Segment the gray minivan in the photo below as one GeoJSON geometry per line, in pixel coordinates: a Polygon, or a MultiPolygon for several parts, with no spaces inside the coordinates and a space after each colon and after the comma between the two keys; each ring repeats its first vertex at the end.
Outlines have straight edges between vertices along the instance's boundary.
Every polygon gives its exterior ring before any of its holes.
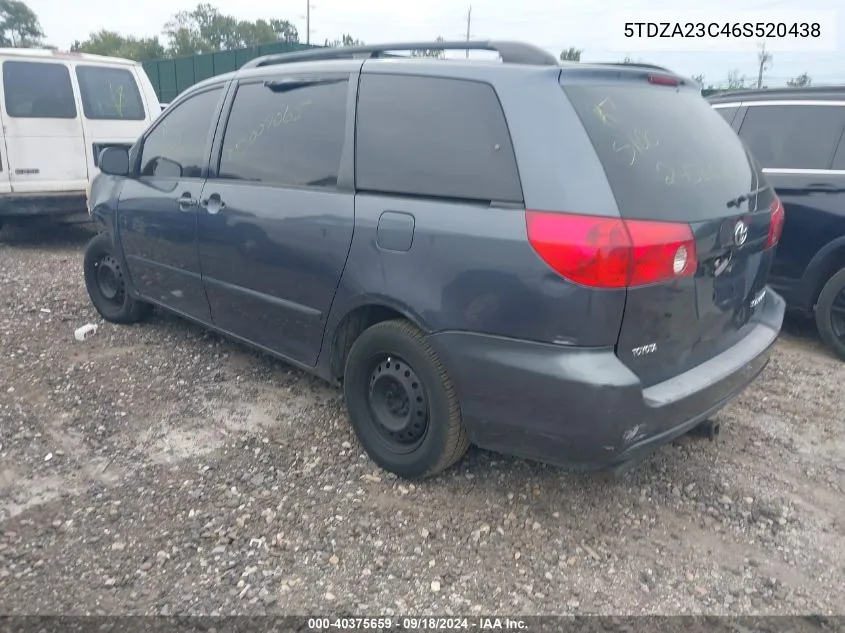
{"type": "Polygon", "coordinates": [[[694,82],[657,67],[560,63],[535,46],[510,42],[454,42],[366,46],[273,55],[253,60],[236,72],[206,80],[179,96],[129,152],[116,147],[102,152],[100,177],[92,188],[92,209],[103,230],[85,250],[84,275],[92,302],[105,320],[120,323],[138,322],[156,305],[343,386],[350,422],[367,453],[386,470],[411,478],[434,475],[460,459],[470,443],[502,452],[582,468],[623,468],[656,447],[701,426],[765,368],[783,319],[784,302],[766,283],[783,220],[783,207],[731,128],[704,100],[694,82]],[[387,53],[424,48],[469,49],[497,50],[504,63],[383,57],[387,53]]]}

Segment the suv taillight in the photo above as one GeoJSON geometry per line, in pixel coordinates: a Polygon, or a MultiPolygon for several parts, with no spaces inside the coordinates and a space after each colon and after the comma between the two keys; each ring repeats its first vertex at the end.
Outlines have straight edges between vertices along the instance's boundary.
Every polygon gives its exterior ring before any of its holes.
{"type": "Polygon", "coordinates": [[[785,210],[780,200],[776,196],[770,207],[770,222],[766,249],[770,248],[774,246],[778,243],[781,236],[785,220],[785,210]]]}
{"type": "Polygon", "coordinates": [[[551,212],[527,211],[526,216],[528,239],[534,250],[551,268],[566,278],[583,285],[598,288],[619,288],[647,285],[693,275],[697,269],[696,244],[689,224],[622,219],[551,212]]]}

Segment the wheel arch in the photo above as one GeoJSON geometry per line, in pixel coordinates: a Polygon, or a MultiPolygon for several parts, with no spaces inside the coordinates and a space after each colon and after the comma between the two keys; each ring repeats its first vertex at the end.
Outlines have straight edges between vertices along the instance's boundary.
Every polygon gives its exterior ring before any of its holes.
{"type": "Polygon", "coordinates": [[[345,361],[349,351],[357,338],[368,328],[380,322],[397,319],[405,319],[419,328],[425,333],[429,333],[430,329],[423,318],[408,306],[384,296],[368,296],[360,298],[346,307],[337,321],[336,325],[327,332],[328,347],[324,352],[328,372],[332,380],[341,381],[343,376],[345,361]]]}
{"type": "Polygon", "coordinates": [[[845,267],[845,235],[828,243],[814,256],[807,268],[802,285],[806,288],[805,303],[811,312],[814,311],[820,294],[827,281],[837,272],[845,267]]]}

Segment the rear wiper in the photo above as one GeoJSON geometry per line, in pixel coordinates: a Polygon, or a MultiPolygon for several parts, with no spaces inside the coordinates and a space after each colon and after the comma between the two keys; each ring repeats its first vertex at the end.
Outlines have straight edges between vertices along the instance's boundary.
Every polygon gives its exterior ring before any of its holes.
{"type": "Polygon", "coordinates": [[[751,198],[768,189],[770,185],[766,185],[745,194],[739,196],[728,201],[727,206],[728,208],[737,207],[751,198]]]}

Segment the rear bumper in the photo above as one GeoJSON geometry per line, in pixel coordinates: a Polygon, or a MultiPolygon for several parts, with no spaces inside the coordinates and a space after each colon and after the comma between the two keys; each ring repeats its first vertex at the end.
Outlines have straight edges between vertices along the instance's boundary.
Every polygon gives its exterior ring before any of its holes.
{"type": "Polygon", "coordinates": [[[87,208],[85,191],[72,191],[74,192],[18,194],[13,193],[0,196],[0,218],[20,218],[67,215],[87,212],[87,208]]]}
{"type": "Polygon", "coordinates": [[[616,357],[613,348],[590,349],[565,347],[462,332],[443,332],[428,337],[449,371],[460,397],[464,422],[474,445],[508,454],[583,469],[606,468],[639,459],[661,445],[685,433],[715,413],[752,382],[766,366],[783,321],[785,301],[770,289],[749,334],[732,348],[688,371],[644,390],[636,376],[616,357]]]}

